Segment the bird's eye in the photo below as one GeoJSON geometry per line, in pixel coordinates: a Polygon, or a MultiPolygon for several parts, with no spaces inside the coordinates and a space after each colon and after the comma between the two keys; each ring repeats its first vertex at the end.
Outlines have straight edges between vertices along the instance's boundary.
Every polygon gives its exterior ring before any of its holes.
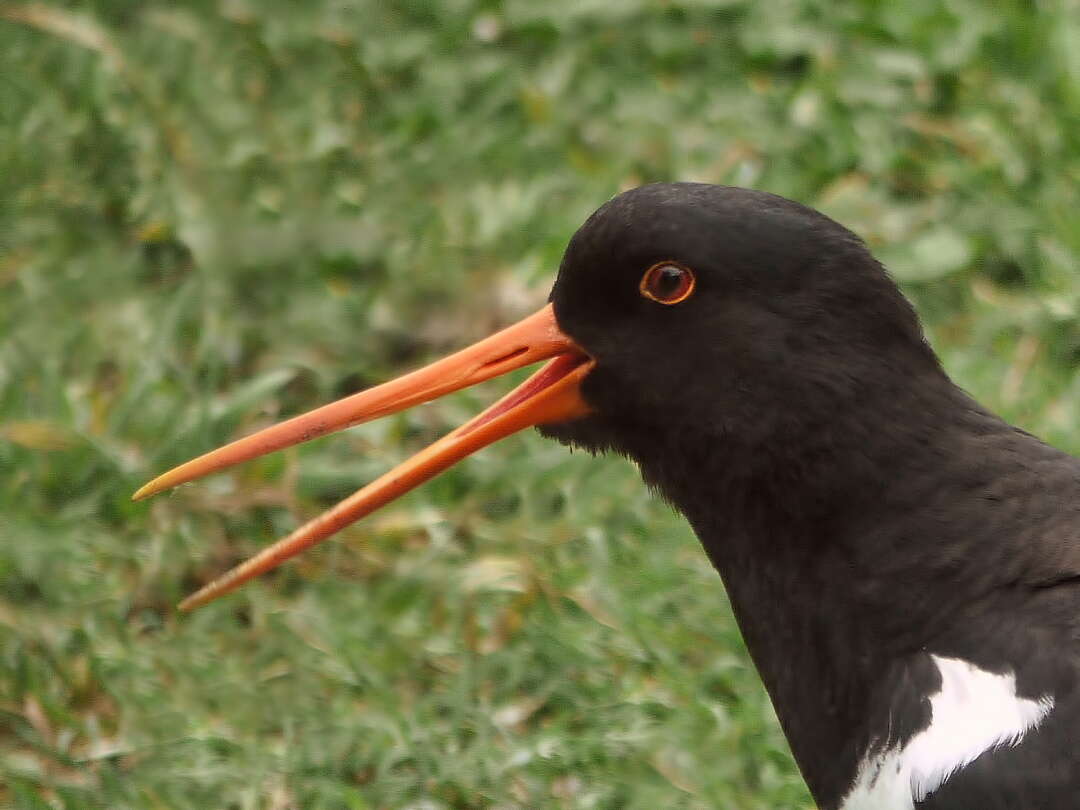
{"type": "Polygon", "coordinates": [[[641,294],[645,297],[666,305],[676,304],[685,300],[693,293],[695,286],[695,276],[691,270],[670,261],[662,261],[649,268],[642,277],[639,287],[641,294]]]}

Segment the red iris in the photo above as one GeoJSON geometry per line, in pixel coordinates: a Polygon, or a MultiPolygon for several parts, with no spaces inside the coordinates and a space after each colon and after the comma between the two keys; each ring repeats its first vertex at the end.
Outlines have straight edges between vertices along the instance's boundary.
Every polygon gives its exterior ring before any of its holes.
{"type": "Polygon", "coordinates": [[[642,295],[660,303],[668,305],[676,304],[688,298],[694,292],[695,280],[693,272],[687,268],[670,261],[664,261],[654,265],[647,270],[640,283],[639,288],[642,295]]]}

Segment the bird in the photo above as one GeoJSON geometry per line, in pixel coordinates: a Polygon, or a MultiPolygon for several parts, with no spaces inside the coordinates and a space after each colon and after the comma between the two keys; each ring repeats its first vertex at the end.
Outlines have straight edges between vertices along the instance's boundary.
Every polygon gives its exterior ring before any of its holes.
{"type": "Polygon", "coordinates": [[[520,367],[546,361],[532,377],[472,420],[181,603],[187,611],[232,590],[494,441],[528,427],[571,447],[622,455],[638,466],[644,482],[685,516],[723,583],[742,634],[809,791],[821,810],[1007,810],[1080,807],[1080,461],[997,417],[952,382],[924,335],[916,311],[862,239],[821,212],[765,191],[700,183],[658,183],[624,191],[600,206],[569,239],[547,304],[535,314],[429,366],[238,440],[160,476],[134,494],[139,499],[251,458],[432,399],[520,367]]]}

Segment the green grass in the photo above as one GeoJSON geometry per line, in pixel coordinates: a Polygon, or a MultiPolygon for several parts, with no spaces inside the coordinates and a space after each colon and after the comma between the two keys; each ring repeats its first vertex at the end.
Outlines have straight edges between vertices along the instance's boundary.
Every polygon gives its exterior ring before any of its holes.
{"type": "Polygon", "coordinates": [[[188,618],[173,613],[176,600],[477,411],[507,387],[506,380],[242,467],[143,504],[128,497],[148,477],[245,431],[411,368],[542,304],[565,242],[585,216],[618,189],[656,180],[695,179],[767,188],[821,208],[860,232],[906,285],[954,377],[991,407],[1060,445],[1079,451],[1080,287],[1080,9],[1067,0],[840,2],[829,0],[557,0],[153,4],[0,3],[0,805],[18,808],[280,808],[653,807],[808,808],[811,804],[734,626],[721,586],[683,521],[645,491],[628,463],[572,454],[529,433],[490,448],[310,554],[188,618]]]}

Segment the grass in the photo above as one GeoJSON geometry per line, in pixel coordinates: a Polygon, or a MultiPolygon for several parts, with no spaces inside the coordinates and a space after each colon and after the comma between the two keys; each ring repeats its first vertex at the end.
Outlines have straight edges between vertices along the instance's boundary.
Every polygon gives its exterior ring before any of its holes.
{"type": "Polygon", "coordinates": [[[650,807],[809,808],[811,803],[745,652],[718,581],[682,520],[646,492],[628,463],[573,455],[528,433],[490,448],[305,557],[188,618],[171,608],[183,595],[468,417],[507,387],[505,381],[244,466],[148,503],[131,504],[129,493],[153,474],[248,430],[415,366],[529,312],[543,301],[565,241],[586,215],[618,189],[656,180],[695,179],[762,187],[820,207],[865,236],[915,300],[951,373],[986,404],[1059,445],[1078,451],[1080,334],[1080,11],[1068,0],[825,2],[821,0],[553,0],[153,3],[0,3],[0,805],[16,808],[281,808],[650,807]]]}

